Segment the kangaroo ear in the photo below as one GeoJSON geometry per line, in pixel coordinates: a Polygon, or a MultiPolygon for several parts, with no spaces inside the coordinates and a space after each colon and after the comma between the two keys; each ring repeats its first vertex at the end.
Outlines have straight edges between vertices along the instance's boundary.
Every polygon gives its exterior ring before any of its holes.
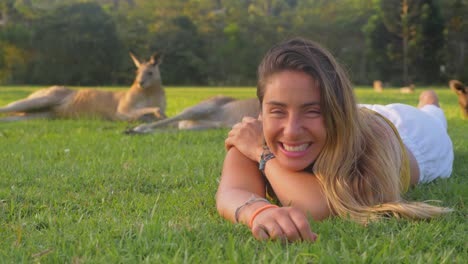
{"type": "Polygon", "coordinates": [[[163,55],[159,53],[154,53],[151,57],[149,62],[153,65],[157,65],[161,64],[163,57],[163,55]]]}
{"type": "Polygon", "coordinates": [[[450,88],[455,92],[458,93],[462,93],[466,94],[468,90],[463,83],[457,80],[451,80],[449,83],[450,88]]]}
{"type": "Polygon", "coordinates": [[[140,68],[141,63],[139,61],[132,52],[129,52],[130,56],[132,59],[134,63],[137,68],[140,68]]]}

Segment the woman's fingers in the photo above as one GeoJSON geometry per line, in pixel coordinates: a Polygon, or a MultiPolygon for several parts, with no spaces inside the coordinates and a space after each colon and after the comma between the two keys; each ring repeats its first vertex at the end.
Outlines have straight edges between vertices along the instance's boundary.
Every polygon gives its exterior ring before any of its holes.
{"type": "Polygon", "coordinates": [[[252,117],[246,116],[242,118],[242,123],[252,122],[258,120],[252,117]]]}
{"type": "Polygon", "coordinates": [[[291,242],[296,241],[300,241],[304,240],[301,236],[301,234],[290,217],[283,217],[278,219],[278,220],[283,232],[286,239],[291,242]]]}
{"type": "Polygon", "coordinates": [[[225,140],[225,149],[228,150],[235,145],[235,138],[239,133],[239,129],[242,124],[241,123],[237,123],[231,127],[233,128],[228,132],[228,136],[225,140]]]}
{"type": "Polygon", "coordinates": [[[228,150],[232,147],[234,146],[232,142],[230,137],[229,137],[225,139],[225,149],[228,150]]]}
{"type": "Polygon", "coordinates": [[[266,240],[270,238],[268,233],[266,227],[261,224],[259,224],[258,226],[257,224],[257,229],[252,229],[252,232],[255,238],[259,240],[266,240]]]}
{"type": "Polygon", "coordinates": [[[270,239],[273,240],[280,240],[284,242],[303,241],[314,242],[318,238],[316,234],[312,232],[307,219],[298,209],[284,207],[272,210],[267,210],[256,218],[253,225],[252,230],[254,237],[260,240],[270,239]]]}
{"type": "Polygon", "coordinates": [[[283,231],[282,230],[281,226],[275,221],[270,221],[264,224],[257,224],[253,226],[252,231],[253,235],[256,239],[263,240],[269,239],[274,240],[286,241],[288,240],[283,231]]]}
{"type": "Polygon", "coordinates": [[[292,210],[292,212],[290,213],[292,221],[294,222],[294,225],[299,233],[303,241],[306,241],[313,242],[316,240],[317,236],[311,229],[308,220],[303,213],[297,210],[292,210]]]}
{"type": "Polygon", "coordinates": [[[233,125],[231,129],[233,130],[234,129],[240,128],[239,127],[243,124],[241,123],[237,123],[233,125]]]}
{"type": "Polygon", "coordinates": [[[227,137],[225,141],[225,149],[228,150],[233,146],[237,148],[240,152],[253,161],[259,162],[258,161],[260,154],[258,153],[262,151],[263,137],[261,123],[257,119],[250,117],[244,117],[240,123],[235,124],[229,132],[227,137]]]}
{"type": "Polygon", "coordinates": [[[312,242],[316,240],[316,235],[311,230],[308,220],[303,213],[297,209],[289,207],[283,207],[287,214],[282,214],[279,218],[278,216],[276,220],[281,227],[284,234],[290,242],[295,241],[307,241],[312,242]]]}

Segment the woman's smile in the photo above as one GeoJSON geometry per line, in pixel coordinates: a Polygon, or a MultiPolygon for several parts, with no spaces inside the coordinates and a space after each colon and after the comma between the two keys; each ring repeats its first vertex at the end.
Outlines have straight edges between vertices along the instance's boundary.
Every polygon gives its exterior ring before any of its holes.
{"type": "Polygon", "coordinates": [[[309,146],[311,146],[311,143],[297,144],[292,144],[280,143],[280,148],[285,155],[291,157],[300,157],[305,155],[306,154],[307,154],[309,146]]]}

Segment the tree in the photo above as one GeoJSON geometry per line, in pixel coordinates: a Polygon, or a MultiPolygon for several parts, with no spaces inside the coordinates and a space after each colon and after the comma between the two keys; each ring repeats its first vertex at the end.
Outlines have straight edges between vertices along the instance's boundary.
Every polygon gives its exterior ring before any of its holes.
{"type": "MultiPolygon", "coordinates": [[[[424,82],[427,80],[437,80],[439,75],[439,68],[441,64],[441,55],[442,48],[441,41],[443,34],[443,21],[440,17],[438,6],[431,0],[402,0],[398,1],[390,0],[381,0],[377,13],[369,22],[365,29],[369,46],[372,49],[371,54],[378,54],[381,58],[386,57],[382,62],[400,65],[402,76],[397,84],[404,85],[417,81],[424,82]],[[428,74],[433,76],[427,77],[428,74]],[[381,42],[385,39],[385,43],[381,42]]],[[[380,65],[380,72],[383,73],[386,67],[380,65]]],[[[384,72],[387,76],[393,74],[390,72],[384,72]]]]}
{"type": "Polygon", "coordinates": [[[165,51],[165,60],[161,68],[165,84],[253,85],[256,81],[256,68],[264,53],[274,44],[287,38],[299,36],[314,40],[326,46],[350,71],[354,83],[369,83],[375,78],[397,85],[413,82],[423,83],[445,81],[440,78],[468,78],[468,57],[466,53],[468,38],[468,22],[465,18],[468,7],[465,0],[245,0],[239,1],[221,0],[0,0],[0,81],[9,83],[74,84],[129,83],[132,79],[134,66],[128,56],[128,50],[143,58],[156,51],[165,51]]]}
{"type": "Polygon", "coordinates": [[[366,51],[365,56],[368,57],[367,61],[368,65],[367,67],[368,71],[367,73],[370,80],[382,80],[386,82],[399,82],[401,78],[400,68],[399,64],[395,63],[394,50],[395,43],[399,43],[399,38],[389,32],[385,26],[379,13],[377,13],[370,17],[367,23],[363,28],[363,30],[366,36],[366,51]],[[393,79],[395,75],[398,79],[393,79]]]}
{"type": "Polygon", "coordinates": [[[19,83],[26,71],[31,55],[31,33],[27,19],[16,8],[16,3],[12,0],[3,0],[0,4],[1,11],[0,20],[0,83],[19,83]]]}
{"type": "Polygon", "coordinates": [[[414,35],[415,27],[413,22],[419,14],[417,8],[417,1],[405,0],[398,1],[390,0],[382,0],[381,3],[382,16],[383,22],[389,32],[398,36],[401,40],[401,54],[403,70],[403,83],[408,85],[410,81],[408,78],[408,69],[409,65],[408,50],[410,35],[414,35]]]}
{"type": "Polygon", "coordinates": [[[114,83],[113,73],[119,70],[122,56],[122,45],[117,35],[115,26],[111,17],[98,5],[94,3],[82,3],[60,7],[48,15],[44,16],[37,20],[33,39],[36,49],[35,63],[32,64],[30,77],[27,81],[31,83],[46,84],[91,85],[114,83]]]}
{"type": "Polygon", "coordinates": [[[466,19],[466,15],[468,12],[468,3],[464,0],[440,0],[439,3],[441,5],[442,15],[445,21],[444,58],[445,63],[443,68],[445,71],[445,77],[451,79],[468,80],[468,57],[467,53],[468,47],[468,19],[466,19]]]}
{"type": "Polygon", "coordinates": [[[443,57],[444,37],[443,33],[444,29],[444,21],[440,13],[439,7],[431,0],[427,0],[421,5],[420,18],[419,16],[420,21],[414,37],[414,42],[411,48],[414,55],[413,64],[415,77],[418,81],[426,83],[440,83],[442,79],[440,68],[443,64],[443,57]]]}
{"type": "Polygon", "coordinates": [[[204,62],[205,55],[203,49],[204,43],[198,32],[197,28],[187,16],[180,16],[174,18],[170,21],[159,31],[155,33],[150,46],[151,50],[162,52],[164,60],[161,72],[164,82],[174,85],[198,85],[206,83],[206,66],[204,62]]]}

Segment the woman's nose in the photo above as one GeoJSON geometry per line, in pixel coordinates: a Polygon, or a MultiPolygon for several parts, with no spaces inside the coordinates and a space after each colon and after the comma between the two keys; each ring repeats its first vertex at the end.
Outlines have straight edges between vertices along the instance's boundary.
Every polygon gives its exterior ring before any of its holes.
{"type": "Polygon", "coordinates": [[[301,121],[299,116],[295,114],[290,114],[287,119],[285,123],[284,132],[285,136],[290,137],[288,138],[293,138],[300,134],[301,133],[302,125],[301,121]]]}

